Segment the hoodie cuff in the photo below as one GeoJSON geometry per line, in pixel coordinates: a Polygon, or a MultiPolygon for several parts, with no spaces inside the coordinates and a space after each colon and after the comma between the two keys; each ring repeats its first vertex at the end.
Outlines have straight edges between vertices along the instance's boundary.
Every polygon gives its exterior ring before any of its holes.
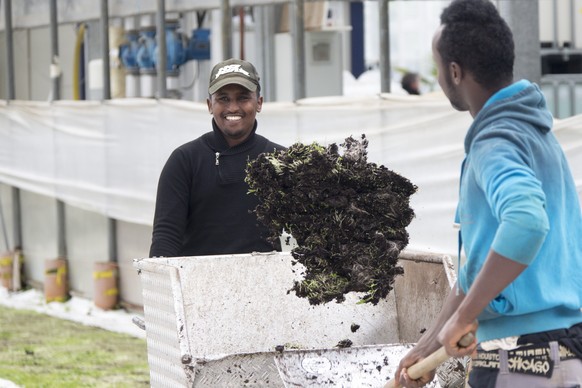
{"type": "Polygon", "coordinates": [[[548,231],[548,228],[532,229],[517,225],[510,222],[504,222],[499,227],[496,234],[491,248],[500,255],[525,265],[529,265],[534,259],[542,246],[548,231]]]}

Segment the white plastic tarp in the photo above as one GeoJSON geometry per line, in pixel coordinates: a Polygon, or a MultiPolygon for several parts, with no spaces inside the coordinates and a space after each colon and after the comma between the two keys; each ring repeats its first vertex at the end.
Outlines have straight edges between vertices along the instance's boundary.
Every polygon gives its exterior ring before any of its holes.
{"type": "MultiPolygon", "coordinates": [[[[204,103],[171,100],[117,99],[103,103],[92,101],[25,102],[20,101],[0,102],[0,182],[26,190],[57,198],[69,204],[114,218],[138,224],[151,225],[159,173],[171,151],[178,146],[210,130],[211,117],[204,103]]],[[[381,164],[410,179],[420,189],[411,199],[416,216],[409,228],[411,239],[409,248],[455,254],[457,241],[452,219],[457,200],[458,180],[463,153],[463,137],[472,120],[468,113],[455,112],[442,94],[419,96],[403,96],[387,95],[354,98],[342,97],[305,99],[297,103],[265,103],[258,117],[259,133],[280,144],[288,146],[295,142],[341,143],[348,136],[360,137],[364,133],[369,141],[369,161],[381,164]]],[[[555,123],[555,131],[567,154],[579,192],[582,198],[582,115],[555,123]]]]}

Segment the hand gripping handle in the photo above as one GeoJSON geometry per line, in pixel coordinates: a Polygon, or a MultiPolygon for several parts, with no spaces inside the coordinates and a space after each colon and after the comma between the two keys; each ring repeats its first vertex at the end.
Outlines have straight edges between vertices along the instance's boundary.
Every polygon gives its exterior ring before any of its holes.
{"type": "MultiPolygon", "coordinates": [[[[427,357],[421,360],[415,364],[409,367],[407,371],[410,378],[417,379],[429,372],[437,368],[441,364],[449,359],[450,357],[446,352],[445,347],[443,346],[427,357]]],[[[474,335],[471,333],[467,333],[460,339],[459,344],[462,347],[468,347],[474,340],[474,335]]],[[[384,388],[395,388],[400,385],[396,385],[396,380],[392,379],[385,384],[384,388]]]]}

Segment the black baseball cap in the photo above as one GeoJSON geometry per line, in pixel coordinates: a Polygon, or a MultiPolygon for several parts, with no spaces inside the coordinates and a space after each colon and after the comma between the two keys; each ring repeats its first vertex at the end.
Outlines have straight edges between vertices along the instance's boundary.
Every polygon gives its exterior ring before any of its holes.
{"type": "Polygon", "coordinates": [[[244,87],[250,91],[255,92],[259,87],[259,82],[260,78],[254,66],[249,62],[239,59],[230,58],[215,65],[212,70],[210,76],[209,88],[208,89],[209,94],[213,94],[224,86],[231,84],[237,84],[244,87]]]}

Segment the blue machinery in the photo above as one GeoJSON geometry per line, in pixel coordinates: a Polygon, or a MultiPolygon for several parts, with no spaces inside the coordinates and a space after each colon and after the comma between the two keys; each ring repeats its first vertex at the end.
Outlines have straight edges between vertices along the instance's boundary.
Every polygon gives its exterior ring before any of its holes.
{"type": "MultiPolygon", "coordinates": [[[[126,30],[125,35],[125,42],[119,47],[119,55],[126,72],[126,97],[155,97],[155,78],[157,73],[158,51],[156,36],[156,29],[153,25],[139,28],[139,30],[126,30]]],[[[190,38],[177,31],[180,23],[176,20],[167,20],[164,27],[166,40],[166,71],[168,90],[178,93],[177,79],[181,66],[191,60],[210,60],[210,29],[193,29],[190,38]]]]}

